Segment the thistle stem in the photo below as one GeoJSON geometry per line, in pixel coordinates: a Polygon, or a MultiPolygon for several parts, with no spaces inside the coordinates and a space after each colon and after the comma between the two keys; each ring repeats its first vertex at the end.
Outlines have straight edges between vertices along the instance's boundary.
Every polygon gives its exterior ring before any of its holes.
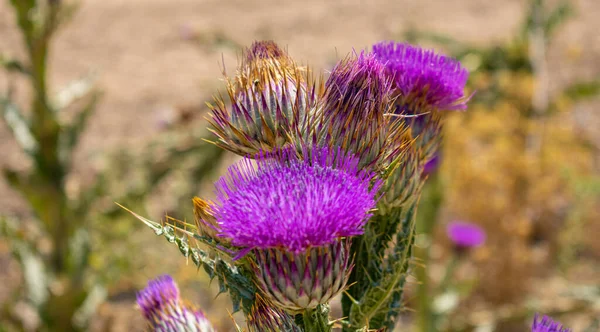
{"type": "Polygon", "coordinates": [[[436,171],[429,176],[424,187],[419,206],[419,213],[417,214],[416,233],[424,239],[424,246],[420,247],[415,247],[415,256],[422,266],[416,268],[415,273],[418,281],[417,292],[417,300],[418,306],[417,315],[418,331],[426,332],[429,331],[435,331],[435,317],[431,309],[432,295],[432,289],[430,289],[429,263],[430,261],[430,247],[433,236],[433,232],[437,223],[438,215],[443,199],[443,188],[440,176],[436,171]]]}
{"type": "Polygon", "coordinates": [[[333,330],[329,323],[329,309],[328,305],[320,305],[313,309],[308,309],[304,311],[302,315],[302,319],[304,331],[309,332],[329,332],[333,330]]]}

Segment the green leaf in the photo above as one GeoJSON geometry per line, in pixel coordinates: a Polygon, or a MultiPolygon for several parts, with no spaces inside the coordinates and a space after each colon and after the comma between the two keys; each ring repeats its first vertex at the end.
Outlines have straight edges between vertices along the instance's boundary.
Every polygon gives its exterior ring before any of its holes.
{"type": "Polygon", "coordinates": [[[67,86],[57,93],[54,99],[54,109],[59,111],[68,107],[76,101],[89,95],[93,93],[98,94],[93,92],[97,76],[93,73],[92,73],[78,80],[73,81],[67,86]]]}
{"type": "Polygon", "coordinates": [[[72,319],[74,324],[75,325],[83,329],[83,328],[87,327],[90,320],[96,312],[99,305],[103,303],[107,296],[107,291],[105,287],[99,284],[95,284],[87,295],[84,301],[74,314],[72,319]]]}
{"type": "Polygon", "coordinates": [[[569,1],[562,1],[548,16],[544,24],[544,29],[548,39],[563,23],[574,15],[574,9],[572,5],[569,1]]]}
{"type": "Polygon", "coordinates": [[[48,290],[48,278],[42,258],[35,248],[35,238],[27,237],[27,233],[19,227],[19,223],[15,220],[4,217],[0,217],[0,235],[4,238],[9,241],[12,252],[14,256],[20,264],[23,272],[23,276],[25,283],[26,295],[29,301],[38,308],[45,303],[49,295],[48,290]]]}
{"type": "Polygon", "coordinates": [[[579,82],[572,85],[568,87],[563,91],[563,95],[568,98],[574,101],[578,101],[590,98],[600,96],[600,79],[587,82],[579,82]]]}
{"type": "Polygon", "coordinates": [[[69,125],[64,127],[60,137],[60,157],[66,165],[69,165],[73,150],[77,145],[90,117],[93,114],[102,93],[96,91],[91,93],[89,100],[79,112],[72,123],[69,125]]]}
{"type": "Polygon", "coordinates": [[[4,67],[7,71],[12,72],[17,72],[22,74],[29,75],[30,73],[29,69],[22,63],[18,60],[10,58],[7,57],[1,54],[0,55],[0,66],[4,67]]]}
{"type": "Polygon", "coordinates": [[[27,292],[27,296],[31,303],[38,307],[42,306],[46,301],[49,295],[48,290],[48,279],[45,270],[43,259],[30,250],[25,246],[17,246],[15,249],[18,253],[23,270],[23,275],[25,282],[25,288],[27,292]]]}
{"type": "Polygon", "coordinates": [[[29,123],[17,106],[6,98],[0,98],[0,112],[3,118],[20,147],[28,154],[34,156],[38,149],[38,143],[35,138],[30,129],[29,123]]]}

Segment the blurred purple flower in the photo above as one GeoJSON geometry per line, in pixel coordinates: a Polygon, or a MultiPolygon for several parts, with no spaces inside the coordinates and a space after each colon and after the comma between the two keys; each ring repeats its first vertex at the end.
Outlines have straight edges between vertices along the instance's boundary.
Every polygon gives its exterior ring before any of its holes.
{"type": "Polygon", "coordinates": [[[274,154],[264,154],[256,156],[256,161],[246,159],[228,169],[227,175],[216,182],[217,202],[214,208],[216,220],[221,231],[219,236],[231,239],[231,243],[235,246],[246,248],[284,248],[288,251],[299,253],[311,247],[327,245],[340,238],[363,234],[363,227],[370,215],[369,210],[375,206],[375,194],[380,185],[369,186],[375,174],[358,170],[358,158],[345,156],[341,150],[316,149],[305,153],[304,160],[298,157],[295,150],[288,149],[274,154]]]}
{"type": "Polygon", "coordinates": [[[382,42],[373,46],[373,54],[384,64],[394,78],[395,87],[400,92],[400,109],[407,108],[411,111],[419,113],[431,110],[465,110],[468,99],[464,94],[464,89],[469,75],[466,69],[461,66],[460,62],[452,58],[408,44],[391,42],[382,42]]]}
{"type": "Polygon", "coordinates": [[[137,302],[146,318],[150,319],[165,306],[175,303],[179,300],[179,289],[170,275],[164,275],[149,281],[147,287],[142,290],[137,296],[137,302]]]}
{"type": "Polygon", "coordinates": [[[214,330],[209,322],[201,311],[184,306],[180,297],[180,293],[178,287],[170,275],[164,275],[149,281],[147,287],[137,294],[137,304],[141,309],[143,314],[153,331],[162,332],[213,332],[214,330]]]}
{"type": "Polygon", "coordinates": [[[461,221],[454,221],[449,223],[446,230],[448,236],[457,248],[463,249],[481,246],[485,242],[486,238],[486,234],[484,230],[479,226],[475,224],[461,221]]]}
{"type": "Polygon", "coordinates": [[[531,329],[531,332],[570,332],[571,330],[567,328],[563,327],[561,323],[553,321],[550,317],[544,315],[541,319],[536,312],[531,329]]]}

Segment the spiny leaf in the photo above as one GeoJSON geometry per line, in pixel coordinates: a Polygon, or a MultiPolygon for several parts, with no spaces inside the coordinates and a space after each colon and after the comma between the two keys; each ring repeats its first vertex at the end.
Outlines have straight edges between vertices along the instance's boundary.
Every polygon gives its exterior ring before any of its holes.
{"type": "MultiPolygon", "coordinates": [[[[233,306],[233,311],[236,312],[242,309],[247,315],[250,311],[254,301],[254,295],[257,291],[253,282],[251,272],[246,270],[243,265],[237,266],[232,265],[222,259],[217,255],[213,258],[206,252],[198,248],[193,248],[188,244],[187,235],[190,232],[184,232],[184,236],[176,236],[175,228],[170,225],[162,225],[141,216],[116,203],[118,205],[130,213],[149,227],[158,235],[164,236],[168,242],[176,244],[184,257],[191,258],[192,262],[199,268],[203,268],[211,278],[217,277],[221,293],[227,291],[230,295],[233,306]]],[[[214,244],[208,241],[203,243],[210,245],[219,250],[214,244]]],[[[199,234],[193,239],[204,239],[199,234]]]]}
{"type": "Polygon", "coordinates": [[[366,291],[358,303],[352,305],[350,312],[350,321],[353,326],[362,326],[366,325],[370,328],[380,328],[393,323],[390,316],[390,310],[398,310],[398,304],[401,299],[403,285],[408,271],[409,264],[414,236],[414,214],[416,207],[416,201],[406,212],[403,216],[401,228],[397,235],[397,239],[394,252],[388,260],[387,270],[377,284],[370,286],[366,291]]]}

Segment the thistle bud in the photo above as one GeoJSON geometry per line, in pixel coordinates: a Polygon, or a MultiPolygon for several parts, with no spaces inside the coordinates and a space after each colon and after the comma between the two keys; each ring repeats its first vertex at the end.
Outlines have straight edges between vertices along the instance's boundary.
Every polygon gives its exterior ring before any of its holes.
{"type": "Polygon", "coordinates": [[[370,216],[369,211],[376,205],[375,194],[380,186],[378,181],[371,185],[375,174],[359,170],[357,158],[344,155],[338,150],[315,149],[300,158],[295,151],[289,149],[276,155],[260,154],[254,162],[246,159],[230,168],[226,176],[216,183],[218,203],[215,207],[215,215],[221,231],[218,235],[230,239],[232,245],[240,248],[241,254],[251,253],[254,259],[257,284],[276,306],[290,312],[297,312],[326,303],[344,289],[350,271],[348,238],[364,233],[364,225],[370,216]]]}
{"type": "Polygon", "coordinates": [[[571,329],[566,328],[558,322],[553,321],[550,317],[544,315],[541,319],[537,313],[534,318],[533,323],[531,328],[531,332],[571,332],[571,329]]]}
{"type": "Polygon", "coordinates": [[[385,116],[391,106],[390,102],[391,82],[384,73],[384,66],[371,55],[360,54],[359,56],[352,55],[337,64],[325,84],[325,90],[323,102],[313,116],[312,134],[320,145],[332,147],[341,147],[344,152],[355,154],[359,157],[361,168],[377,166],[385,152],[385,148],[388,141],[389,129],[387,122],[391,119],[385,116]]]}
{"type": "Polygon", "coordinates": [[[316,103],[316,93],[308,70],[297,66],[291,58],[273,42],[255,42],[246,52],[246,56],[238,69],[236,77],[227,81],[227,91],[231,106],[226,106],[222,98],[216,98],[216,105],[211,105],[212,115],[211,123],[213,132],[219,137],[217,145],[243,156],[251,156],[261,151],[272,151],[290,144],[291,135],[305,118],[307,110],[316,103]]]}
{"type": "Polygon", "coordinates": [[[176,284],[170,276],[164,275],[148,282],[148,286],[137,295],[137,302],[146,320],[153,331],[162,332],[213,332],[214,330],[211,325],[202,312],[185,306],[182,302],[178,288],[176,284]]]}
{"type": "Polygon", "coordinates": [[[248,332],[302,332],[302,329],[295,324],[294,318],[268,301],[258,294],[257,293],[251,312],[247,318],[248,332]]]}
{"type": "Polygon", "coordinates": [[[391,171],[385,180],[382,190],[383,194],[381,201],[388,207],[399,207],[410,201],[411,199],[416,198],[419,191],[423,183],[421,179],[420,155],[408,132],[404,137],[404,147],[398,163],[391,171]]]}

